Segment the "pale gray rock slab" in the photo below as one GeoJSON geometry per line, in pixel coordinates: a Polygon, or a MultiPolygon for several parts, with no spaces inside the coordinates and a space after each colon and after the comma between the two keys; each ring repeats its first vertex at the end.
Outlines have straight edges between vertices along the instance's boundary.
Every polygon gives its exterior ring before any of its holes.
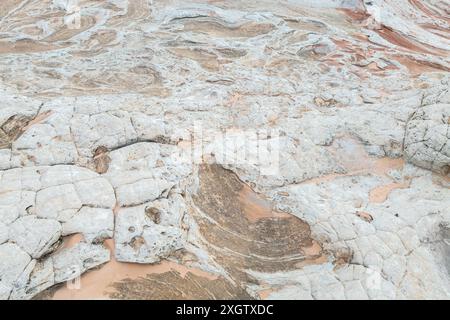
{"type": "Polygon", "coordinates": [[[16,220],[19,216],[19,212],[18,208],[14,205],[11,205],[7,206],[0,206],[0,222],[7,225],[11,223],[16,220]]]}
{"type": "Polygon", "coordinates": [[[14,221],[20,216],[23,216],[29,214],[29,209],[32,209],[35,204],[35,200],[36,194],[34,191],[22,191],[13,189],[13,191],[6,191],[0,195],[0,212],[4,213],[5,220],[3,220],[7,225],[14,221]]]}
{"type": "MultiPolygon", "coordinates": [[[[48,167],[27,167],[2,171],[0,175],[0,242],[2,247],[12,245],[19,250],[18,256],[28,257],[30,261],[14,281],[14,285],[2,286],[2,299],[29,299],[38,293],[55,284],[54,256],[59,266],[67,262],[80,265],[80,274],[84,272],[91,267],[109,260],[109,251],[104,248],[100,252],[98,246],[85,247],[61,257],[61,252],[51,255],[63,234],[82,233],[88,242],[99,242],[112,237],[114,228],[114,218],[112,210],[116,201],[113,188],[108,181],[90,170],[73,166],[58,165],[48,167]],[[63,222],[67,221],[63,228],[58,220],[63,222]],[[94,256],[90,259],[90,250],[94,256]],[[30,260],[31,257],[39,260],[30,260]]],[[[66,272],[61,266],[59,272],[66,272]]]]}
{"type": "Polygon", "coordinates": [[[85,180],[89,180],[99,177],[96,173],[88,169],[81,167],[76,166],[57,165],[57,166],[46,167],[40,168],[42,172],[40,181],[42,182],[42,188],[63,185],[77,182],[85,180]]]}
{"type": "Polygon", "coordinates": [[[1,181],[0,190],[5,191],[14,191],[18,190],[29,191],[35,191],[39,190],[42,186],[40,182],[40,175],[37,168],[17,168],[13,169],[4,171],[1,177],[1,181]]]}
{"type": "Polygon", "coordinates": [[[86,242],[91,243],[97,243],[107,239],[112,238],[114,227],[114,215],[111,209],[84,207],[72,217],[72,218],[62,224],[62,235],[68,235],[76,233],[82,233],[86,242]]]}
{"type": "Polygon", "coordinates": [[[0,244],[4,243],[5,242],[9,239],[9,233],[8,228],[4,223],[0,222],[0,244]]]}
{"type": "Polygon", "coordinates": [[[306,0],[288,0],[289,3],[293,4],[313,7],[326,8],[340,8],[361,9],[362,5],[360,1],[354,0],[326,0],[322,1],[306,0]]]}
{"type": "Polygon", "coordinates": [[[26,298],[26,289],[25,289],[27,286],[32,273],[37,264],[37,260],[33,259],[26,267],[22,272],[15,282],[15,283],[11,292],[9,299],[13,300],[18,299],[22,299],[26,298]]]}
{"type": "Polygon", "coordinates": [[[31,261],[31,257],[17,245],[12,243],[7,243],[0,245],[0,273],[1,277],[0,282],[0,300],[8,299],[10,295],[18,280],[27,267],[31,261]]]}
{"type": "Polygon", "coordinates": [[[69,219],[82,207],[82,203],[73,184],[66,184],[47,188],[46,188],[39,191],[36,196],[36,213],[38,217],[56,219],[60,221],[65,221],[69,219]]]}
{"type": "Polygon", "coordinates": [[[259,147],[251,148],[256,153],[252,160],[246,162],[239,156],[243,154],[238,148],[224,149],[221,147],[213,148],[219,164],[231,169],[236,172],[243,181],[255,183],[256,188],[273,188],[291,184],[299,183],[306,180],[328,174],[337,173],[344,173],[345,169],[340,165],[329,151],[322,147],[316,145],[306,136],[302,136],[295,142],[293,138],[279,137],[263,145],[263,150],[259,150],[259,147]],[[220,161],[224,158],[224,164],[220,161]]]}
{"type": "Polygon", "coordinates": [[[116,225],[114,238],[116,243],[116,257],[118,261],[141,263],[155,263],[168,256],[172,253],[184,247],[184,237],[182,227],[182,220],[186,210],[184,202],[180,195],[175,195],[167,199],[157,200],[138,207],[126,208],[121,209],[118,214],[116,220],[116,225]],[[159,214],[156,220],[152,218],[151,213],[152,209],[159,214]]]}
{"type": "Polygon", "coordinates": [[[160,197],[163,193],[169,190],[174,184],[161,179],[144,179],[133,183],[119,186],[116,190],[117,199],[119,204],[122,206],[132,206],[139,205],[146,202],[153,201],[160,197]]]}
{"type": "Polygon", "coordinates": [[[51,219],[42,219],[31,215],[29,216],[25,216],[18,219],[9,226],[9,238],[31,256],[36,259],[51,251],[53,244],[61,237],[61,225],[58,221],[51,219]]]}
{"type": "Polygon", "coordinates": [[[176,183],[190,174],[192,170],[192,159],[184,157],[183,149],[173,145],[160,144],[151,142],[138,142],[112,151],[109,155],[111,159],[108,172],[105,176],[111,183],[115,187],[126,184],[130,184],[146,178],[162,179],[176,183]]]}
{"type": "Polygon", "coordinates": [[[81,242],[71,248],[63,250],[52,256],[55,283],[58,283],[71,280],[80,276],[86,271],[90,269],[110,261],[110,251],[102,245],[89,244],[84,242],[81,242]]]}
{"type": "Polygon", "coordinates": [[[24,96],[19,94],[15,94],[9,91],[3,87],[0,90],[0,94],[2,97],[2,105],[0,109],[0,123],[2,123],[10,117],[17,114],[17,105],[21,105],[20,111],[22,115],[28,116],[32,116],[36,114],[41,106],[43,102],[42,100],[24,96]]]}
{"type": "MultiPolygon", "coordinates": [[[[440,251],[440,256],[442,257],[440,260],[442,265],[446,268],[447,272],[449,272],[450,270],[450,222],[444,221],[446,222],[442,222],[439,226],[439,229],[437,239],[438,240],[435,246],[434,250],[438,252],[440,251]]],[[[449,219],[446,220],[450,220],[450,217],[449,219]]]]}
{"type": "MultiPolygon", "coordinates": [[[[10,230],[31,216],[60,221],[67,234],[82,232],[88,243],[111,237],[113,226],[112,207],[118,211],[115,237],[120,260],[145,263],[157,261],[184,246],[199,254],[205,270],[217,270],[226,275],[205,249],[192,220],[189,226],[189,245],[184,242],[184,201],[174,198],[175,192],[187,196],[196,187],[197,167],[210,156],[274,202],[275,209],[298,216],[310,224],[313,237],[328,251],[347,250],[352,253],[350,264],[337,268],[330,262],[289,272],[254,275],[273,290],[269,297],[292,299],[366,299],[441,298],[449,296],[447,246],[441,233],[448,220],[448,181],[439,176],[448,167],[448,106],[450,102],[447,51],[450,43],[446,36],[445,1],[421,1],[432,15],[406,0],[321,0],[289,0],[286,6],[271,0],[228,1],[221,4],[174,0],[169,3],[144,1],[86,2],[82,12],[94,24],[74,32],[61,32],[60,26],[38,22],[38,28],[30,28],[24,16],[47,17],[52,14],[66,15],[66,1],[55,1],[51,8],[37,1],[13,9],[1,20],[10,31],[4,34],[4,54],[0,55],[0,139],[6,135],[1,126],[12,116],[36,118],[0,150],[0,258],[6,254],[7,262],[0,259],[0,282],[8,278],[8,286],[0,286],[0,298],[27,299],[56,282],[65,281],[106,259],[106,251],[93,244],[83,243],[65,253],[58,252],[35,260],[10,239],[10,230]],[[409,162],[394,172],[382,173],[368,168],[364,173],[347,169],[345,159],[353,156],[352,145],[339,142],[348,135],[360,142],[367,153],[364,161],[392,161],[383,157],[404,158],[409,162]],[[93,153],[101,146],[112,160],[108,169],[101,176],[92,170],[93,153]],[[374,203],[368,198],[373,189],[399,183],[403,189],[391,190],[384,203],[374,203]],[[201,123],[205,150],[195,144],[197,124],[201,123]],[[255,153],[257,143],[268,144],[276,153],[255,153]],[[161,209],[160,217],[144,215],[147,204],[161,209]],[[264,139],[250,139],[246,134],[267,133],[264,139]],[[365,211],[373,220],[360,218],[358,211],[365,211]],[[220,134],[227,131],[238,133],[229,139],[220,134]],[[362,20],[353,16],[352,10],[360,10],[362,20]],[[27,45],[15,45],[27,38],[27,45]],[[245,159],[240,151],[250,151],[245,159]]],[[[248,284],[255,297],[263,286],[248,284]]],[[[53,237],[51,229],[42,237],[53,237]]]]}
{"type": "Polygon", "coordinates": [[[71,117],[70,112],[50,112],[47,118],[40,123],[35,124],[26,130],[12,145],[12,150],[16,157],[19,157],[22,163],[28,166],[62,164],[74,164],[77,157],[77,151],[68,124],[71,117]]]}
{"type": "Polygon", "coordinates": [[[307,221],[309,224],[315,224],[320,221],[326,221],[337,212],[346,212],[351,213],[366,205],[369,201],[369,191],[389,181],[369,174],[368,175],[358,176],[338,177],[332,182],[318,184],[304,184],[288,186],[281,189],[288,193],[290,197],[278,197],[275,190],[273,197],[277,204],[278,210],[284,210],[289,206],[291,209],[292,213],[307,221]],[[358,184],[358,188],[353,187],[358,184]]]}
{"type": "Polygon", "coordinates": [[[95,178],[97,179],[79,181],[75,183],[75,188],[79,197],[80,201],[85,205],[94,207],[107,208],[113,208],[116,202],[114,191],[110,183],[106,179],[102,178],[95,178]]]}
{"type": "Polygon", "coordinates": [[[166,135],[166,125],[163,119],[154,116],[150,116],[142,113],[131,113],[131,120],[135,129],[137,134],[137,138],[141,140],[155,140],[166,135]]]}
{"type": "MultiPolygon", "coordinates": [[[[371,1],[370,4],[366,4],[367,9],[375,19],[377,19],[378,23],[382,23],[391,28],[396,28],[394,29],[403,34],[414,34],[417,40],[431,47],[445,49],[450,45],[450,41],[447,39],[442,39],[442,37],[433,33],[428,32],[420,28],[418,21],[429,22],[433,21],[433,17],[428,16],[423,10],[415,10],[413,3],[405,0],[396,1],[396,3],[389,1],[377,0],[375,1],[371,1]]],[[[431,4],[438,14],[445,5],[442,3],[436,3],[432,2],[431,4]]]]}
{"type": "Polygon", "coordinates": [[[450,169],[450,104],[436,104],[422,107],[421,107],[413,114],[407,124],[404,144],[405,158],[410,162],[418,166],[438,172],[448,173],[450,169]]]}
{"type": "Polygon", "coordinates": [[[26,284],[20,287],[14,291],[10,298],[13,299],[31,299],[37,294],[45,290],[55,284],[54,277],[53,264],[52,259],[46,259],[43,261],[37,262],[32,271],[27,279],[26,284]]]}
{"type": "Polygon", "coordinates": [[[71,126],[76,145],[85,155],[90,155],[95,148],[100,146],[104,146],[108,148],[112,148],[127,144],[137,138],[137,134],[132,124],[129,114],[125,111],[118,110],[107,113],[101,113],[90,115],[85,115],[75,114],[71,121],[71,126]]]}
{"type": "Polygon", "coordinates": [[[7,149],[3,149],[1,150],[0,151],[0,170],[5,170],[11,167],[11,150],[7,149]]]}
{"type": "Polygon", "coordinates": [[[155,168],[157,164],[157,160],[161,158],[161,151],[162,147],[156,143],[138,142],[112,151],[109,155],[111,159],[110,168],[111,171],[117,171],[137,169],[146,169],[155,168]]]}
{"type": "Polygon", "coordinates": [[[359,113],[354,109],[346,111],[344,116],[346,120],[346,126],[351,133],[356,136],[367,145],[371,146],[375,146],[382,149],[377,151],[380,155],[395,158],[402,157],[402,146],[404,134],[404,123],[386,112],[380,112],[378,105],[378,109],[372,110],[366,110],[363,115],[359,113]]]}
{"type": "Polygon", "coordinates": [[[184,161],[181,155],[181,151],[176,146],[147,142],[138,142],[112,151],[109,155],[111,159],[108,172],[105,176],[110,182],[114,188],[119,205],[124,206],[134,206],[142,204],[146,202],[153,201],[168,193],[171,189],[192,171],[192,164],[184,161]]]}
{"type": "MultiPolygon", "coordinates": [[[[312,231],[316,238],[329,243],[330,250],[337,250],[342,247],[350,249],[352,253],[352,263],[362,266],[367,269],[364,273],[350,276],[350,269],[343,273],[342,268],[335,272],[345,280],[351,280],[351,284],[343,281],[345,297],[377,299],[435,297],[444,297],[448,291],[448,281],[444,262],[436,264],[431,261],[443,261],[446,250],[442,250],[443,239],[435,236],[439,234],[438,226],[449,221],[448,210],[450,196],[447,191],[434,184],[429,172],[406,165],[402,172],[397,173],[399,181],[405,176],[414,177],[409,188],[393,190],[384,203],[370,203],[368,196],[370,191],[389,183],[389,179],[369,175],[337,178],[331,181],[318,184],[301,184],[282,188],[289,196],[278,197],[278,190],[272,197],[276,200],[278,208],[283,211],[289,211],[307,221],[312,227],[312,231]],[[359,211],[369,212],[374,220],[370,222],[360,219],[355,213],[359,211]],[[423,272],[427,274],[425,282],[416,281],[422,277],[417,272],[423,272]],[[436,244],[437,249],[424,247],[425,243],[436,244]],[[359,188],[354,188],[355,183],[359,188]]],[[[340,287],[336,286],[336,293],[329,292],[325,295],[321,292],[314,293],[322,298],[339,296],[340,287]]],[[[293,281],[285,281],[284,285],[290,288],[287,292],[296,292],[291,286],[293,281]]]]}

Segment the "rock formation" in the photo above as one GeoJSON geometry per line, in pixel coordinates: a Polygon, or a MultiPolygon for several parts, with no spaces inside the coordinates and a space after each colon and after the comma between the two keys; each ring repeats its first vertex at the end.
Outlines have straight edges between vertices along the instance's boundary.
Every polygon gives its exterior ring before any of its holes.
{"type": "Polygon", "coordinates": [[[34,1],[2,0],[0,12],[0,299],[90,298],[139,299],[177,298],[241,299],[446,299],[450,296],[449,228],[450,222],[450,24],[447,1],[363,0],[196,0],[192,1],[128,0],[50,0],[34,1]]]}

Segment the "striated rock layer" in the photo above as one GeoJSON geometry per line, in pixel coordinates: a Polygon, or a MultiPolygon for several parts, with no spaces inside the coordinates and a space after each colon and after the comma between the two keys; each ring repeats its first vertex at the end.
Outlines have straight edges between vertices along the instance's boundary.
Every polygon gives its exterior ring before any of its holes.
{"type": "Polygon", "coordinates": [[[450,73],[450,21],[447,1],[367,0],[246,0],[164,0],[2,0],[0,12],[0,299],[68,299],[91,298],[134,299],[448,299],[450,295],[450,73]]]}

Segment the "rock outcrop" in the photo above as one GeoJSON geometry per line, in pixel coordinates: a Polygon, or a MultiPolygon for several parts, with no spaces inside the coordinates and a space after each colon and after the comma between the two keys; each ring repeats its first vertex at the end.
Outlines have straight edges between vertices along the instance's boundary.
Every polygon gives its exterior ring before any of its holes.
{"type": "Polygon", "coordinates": [[[404,145],[407,160],[421,167],[446,174],[450,173],[450,104],[441,103],[421,107],[412,115],[407,124],[404,145]]]}
{"type": "Polygon", "coordinates": [[[450,221],[450,95],[450,31],[447,1],[379,0],[285,0],[149,1],[143,0],[25,1],[4,0],[0,7],[0,299],[62,298],[169,299],[239,299],[447,299],[450,295],[448,228],[450,221]]]}

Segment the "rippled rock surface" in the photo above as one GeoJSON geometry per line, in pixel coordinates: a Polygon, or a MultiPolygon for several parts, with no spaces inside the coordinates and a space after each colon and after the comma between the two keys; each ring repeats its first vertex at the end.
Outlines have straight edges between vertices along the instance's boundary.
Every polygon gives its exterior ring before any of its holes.
{"type": "Polygon", "coordinates": [[[447,299],[450,295],[449,253],[450,197],[450,73],[450,22],[447,1],[379,0],[188,1],[130,0],[2,0],[0,6],[0,299],[69,299],[86,298],[149,299],[447,299]]]}

